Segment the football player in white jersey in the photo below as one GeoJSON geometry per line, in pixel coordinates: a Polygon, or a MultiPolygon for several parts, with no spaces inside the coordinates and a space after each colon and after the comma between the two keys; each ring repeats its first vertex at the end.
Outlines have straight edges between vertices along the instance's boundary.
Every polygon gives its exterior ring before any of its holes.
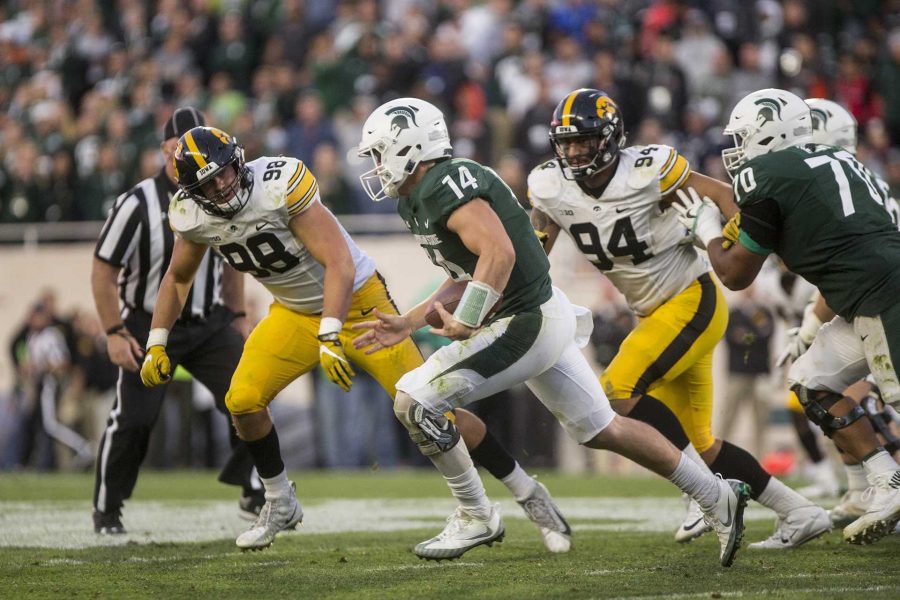
{"type": "MultiPolygon", "coordinates": [[[[194,273],[209,246],[224,257],[236,270],[253,274],[276,298],[267,315],[249,336],[225,401],[241,438],[246,440],[265,488],[266,502],[256,523],[236,540],[239,548],[252,549],[267,547],[281,530],[297,525],[303,514],[281,458],[277,434],[267,409],[269,402],[290,382],[321,364],[329,379],[347,391],[352,384],[353,363],[369,372],[394,399],[399,377],[423,364],[423,358],[411,339],[373,357],[352,348],[350,325],[365,321],[373,310],[395,315],[397,310],[371,258],[359,249],[330,211],[320,203],[317,180],[302,162],[288,157],[263,157],[245,164],[242,149],[233,137],[216,128],[196,127],[181,137],[175,152],[176,175],[181,189],[169,208],[169,222],[178,235],[170,267],[162,282],[141,375],[146,386],[158,385],[169,378],[171,366],[165,350],[168,333],[188,293],[194,273]]],[[[474,414],[461,410],[454,414],[461,434],[475,458],[510,489],[541,532],[546,547],[553,552],[566,552],[570,544],[570,529],[545,487],[529,476],[501,446],[474,414]]]]}
{"type": "MultiPolygon", "coordinates": [[[[813,143],[840,147],[853,155],[857,154],[857,123],[853,115],[838,103],[827,99],[815,98],[805,100],[810,109],[813,143]]],[[[830,514],[834,525],[842,527],[863,515],[869,508],[873,494],[864,494],[869,487],[864,466],[848,454],[842,452],[847,478],[847,490],[830,514]]],[[[778,360],[779,365],[798,360],[810,347],[823,324],[831,321],[836,314],[827,305],[819,292],[815,290],[803,316],[800,326],[789,331],[786,346],[778,360]]],[[[877,432],[881,433],[887,449],[892,452],[899,449],[895,439],[886,425],[896,413],[880,401],[873,389],[874,385],[868,379],[855,382],[849,382],[844,394],[860,401],[877,432]]],[[[891,196],[888,184],[866,168],[864,172],[884,199],[884,208],[900,229],[900,208],[896,199],[891,196]]],[[[852,364],[865,358],[851,353],[828,353],[844,363],[835,367],[835,372],[849,372],[852,364]]],[[[791,392],[791,410],[804,412],[795,394],[791,392]]],[[[802,374],[792,373],[794,377],[802,376],[803,363],[797,368],[802,374]]],[[[827,459],[823,463],[830,469],[827,459]]]]}
{"type": "MultiPolygon", "coordinates": [[[[614,101],[598,89],[577,89],[561,100],[553,113],[550,136],[557,157],[535,168],[528,177],[529,197],[533,206],[532,224],[546,235],[546,248],[549,253],[561,229],[567,232],[581,251],[622,293],[640,320],[600,379],[616,411],[654,426],[680,448],[689,454],[714,472],[750,483],[753,498],[775,511],[778,517],[775,534],[750,548],[793,548],[830,530],[828,513],[770,476],[748,452],[711,434],[713,392],[712,355],[727,326],[728,312],[722,292],[709,273],[709,265],[689,242],[690,236],[673,210],[663,210],[672,202],[675,191],[688,184],[716,201],[727,215],[736,212],[729,186],[694,172],[676,149],[660,145],[626,147],[622,116],[614,101]]],[[[708,530],[693,504],[675,539],[687,542],[708,530]]]]}

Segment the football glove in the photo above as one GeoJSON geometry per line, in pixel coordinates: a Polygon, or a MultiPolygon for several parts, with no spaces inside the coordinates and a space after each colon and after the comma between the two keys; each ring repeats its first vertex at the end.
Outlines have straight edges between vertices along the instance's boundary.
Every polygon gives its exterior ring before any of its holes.
{"type": "Polygon", "coordinates": [[[537,229],[533,229],[535,234],[542,246],[542,247],[546,247],[546,245],[549,239],[549,234],[543,231],[537,229]]]}
{"type": "Polygon", "coordinates": [[[723,239],[722,246],[726,250],[738,242],[740,231],[740,219],[741,215],[739,211],[726,223],[722,230],[722,235],[723,239]]]}
{"type": "Polygon", "coordinates": [[[823,324],[814,311],[814,303],[809,303],[805,309],[803,318],[800,326],[786,330],[786,344],[784,349],[776,361],[776,366],[781,367],[789,361],[795,361],[809,348],[823,324]]]}
{"type": "Polygon", "coordinates": [[[168,382],[171,378],[171,363],[164,346],[160,345],[155,345],[148,348],[142,365],[140,374],[142,381],[146,387],[155,387],[168,382]]]}
{"type": "Polygon", "coordinates": [[[705,249],[711,240],[721,236],[721,227],[720,214],[717,208],[709,198],[700,196],[698,192],[692,187],[688,187],[686,191],[680,188],[676,192],[680,202],[673,202],[672,206],[675,210],[679,221],[686,227],[693,237],[700,241],[705,249]]]}
{"type": "Polygon", "coordinates": [[[319,338],[320,344],[319,349],[320,363],[328,378],[333,382],[342,388],[345,392],[349,392],[352,385],[352,378],[356,375],[343,350],[342,345],[336,333],[320,335],[319,338]]]}

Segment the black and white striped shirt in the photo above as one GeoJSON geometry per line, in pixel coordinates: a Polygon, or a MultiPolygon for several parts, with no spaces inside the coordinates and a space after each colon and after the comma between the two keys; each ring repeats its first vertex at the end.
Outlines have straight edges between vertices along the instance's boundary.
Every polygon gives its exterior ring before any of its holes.
{"type": "MultiPolygon", "coordinates": [[[[105,262],[123,269],[119,277],[119,291],[123,319],[131,310],[142,310],[149,313],[153,312],[161,280],[169,265],[174,244],[174,234],[168,223],[167,212],[171,198],[178,189],[168,178],[163,170],[155,177],[145,179],[132,189],[118,197],[102,230],[95,249],[95,256],[105,262]]],[[[221,258],[208,250],[199,268],[181,316],[181,320],[208,316],[212,306],[223,304],[222,291],[222,278],[223,264],[221,258]]]]}

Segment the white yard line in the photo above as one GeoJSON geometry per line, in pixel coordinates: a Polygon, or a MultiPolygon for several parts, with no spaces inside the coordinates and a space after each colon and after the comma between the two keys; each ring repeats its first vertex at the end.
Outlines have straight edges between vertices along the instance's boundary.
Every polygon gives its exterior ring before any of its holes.
{"type": "MultiPolygon", "coordinates": [[[[198,542],[234,538],[247,527],[247,522],[238,519],[236,502],[227,501],[156,502],[140,501],[129,502],[124,509],[123,521],[129,533],[121,536],[99,536],[93,532],[89,502],[61,502],[0,502],[0,547],[80,548],[138,543],[198,542]]],[[[414,529],[439,529],[454,506],[452,499],[391,499],[375,498],[362,500],[334,500],[304,503],[305,520],[297,533],[288,532],[283,535],[311,535],[349,532],[398,531],[414,529]]],[[[572,521],[574,531],[637,531],[641,532],[674,531],[683,516],[684,506],[679,499],[647,498],[562,498],[557,501],[566,517],[572,521]]],[[[522,509],[512,500],[501,500],[501,511],[505,519],[525,519],[522,509]]],[[[747,512],[747,520],[770,519],[772,514],[762,508],[753,508],[747,512]]]]}

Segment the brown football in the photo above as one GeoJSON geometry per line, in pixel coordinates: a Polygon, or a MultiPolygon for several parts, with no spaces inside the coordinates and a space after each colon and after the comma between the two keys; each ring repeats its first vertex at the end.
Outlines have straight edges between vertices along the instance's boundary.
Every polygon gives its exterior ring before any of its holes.
{"type": "MultiPolygon", "coordinates": [[[[425,320],[431,327],[438,328],[443,328],[443,322],[440,315],[434,307],[434,302],[440,302],[443,306],[445,310],[452,314],[456,309],[469,281],[457,281],[452,284],[437,294],[425,315],[425,320]]],[[[499,307],[502,302],[502,296],[488,314],[488,316],[492,315],[499,307]]]]}

